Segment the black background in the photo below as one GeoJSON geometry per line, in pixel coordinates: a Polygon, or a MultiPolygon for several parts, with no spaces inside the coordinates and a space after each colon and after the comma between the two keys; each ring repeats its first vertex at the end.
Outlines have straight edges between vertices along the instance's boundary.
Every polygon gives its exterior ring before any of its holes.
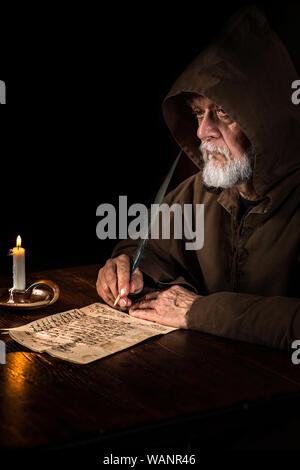
{"type": "MultiPolygon", "coordinates": [[[[101,241],[96,238],[96,207],[105,202],[117,205],[119,195],[127,195],[129,204],[136,202],[150,204],[162,180],[179,150],[163,121],[161,113],[161,102],[180,73],[219,30],[228,16],[244,3],[211,4],[204,6],[202,2],[184,2],[180,7],[173,4],[169,9],[144,2],[141,7],[111,5],[109,11],[104,7],[84,5],[63,10],[61,6],[37,7],[17,7],[2,17],[0,77],[7,85],[7,106],[1,109],[1,197],[0,272],[11,275],[11,260],[7,255],[8,249],[14,247],[17,234],[21,234],[26,252],[27,271],[93,263],[104,263],[116,241],[111,240],[101,241]]],[[[255,3],[265,11],[270,22],[288,48],[298,71],[300,67],[300,52],[298,33],[300,7],[293,3],[276,4],[255,3]]],[[[172,183],[171,188],[195,170],[192,164],[184,157],[172,183]]]]}

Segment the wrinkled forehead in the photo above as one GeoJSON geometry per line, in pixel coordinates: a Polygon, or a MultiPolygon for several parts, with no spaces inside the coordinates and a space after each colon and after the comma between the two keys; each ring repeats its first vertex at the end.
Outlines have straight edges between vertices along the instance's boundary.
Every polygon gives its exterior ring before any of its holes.
{"type": "Polygon", "coordinates": [[[189,107],[193,108],[197,107],[206,108],[210,107],[215,106],[214,102],[208,98],[202,95],[195,93],[186,93],[186,103],[189,107]]]}

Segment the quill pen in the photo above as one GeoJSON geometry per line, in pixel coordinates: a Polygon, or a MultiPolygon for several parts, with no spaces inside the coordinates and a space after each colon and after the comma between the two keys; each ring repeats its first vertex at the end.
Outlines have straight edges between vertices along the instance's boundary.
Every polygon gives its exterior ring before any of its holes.
{"type": "MultiPolygon", "coordinates": [[[[143,253],[148,242],[151,230],[155,223],[159,212],[159,206],[162,202],[164,198],[171,179],[175,170],[181,155],[183,151],[181,150],[175,160],[171,168],[165,178],[163,182],[156,195],[154,202],[155,210],[151,212],[150,222],[149,222],[146,233],[140,241],[134,255],[131,259],[131,263],[130,278],[135,270],[139,265],[142,258],[143,253]]],[[[114,307],[119,301],[121,295],[119,293],[114,303],[114,307]]]]}

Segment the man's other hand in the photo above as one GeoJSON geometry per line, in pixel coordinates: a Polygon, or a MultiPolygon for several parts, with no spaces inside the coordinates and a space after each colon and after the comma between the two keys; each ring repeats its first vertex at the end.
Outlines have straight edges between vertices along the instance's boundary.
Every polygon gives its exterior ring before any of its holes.
{"type": "Polygon", "coordinates": [[[180,328],[187,328],[187,314],[193,302],[200,296],[180,286],[176,285],[164,291],[157,291],[147,294],[135,302],[129,309],[129,314],[136,317],[169,326],[180,328]]]}
{"type": "Polygon", "coordinates": [[[99,271],[96,286],[98,294],[105,302],[111,306],[113,306],[115,301],[119,294],[121,295],[119,302],[119,307],[124,308],[129,307],[132,302],[127,296],[130,294],[136,294],[142,291],[143,287],[143,275],[139,268],[135,270],[130,281],[130,259],[128,255],[123,254],[115,258],[108,259],[103,267],[99,271]]]}

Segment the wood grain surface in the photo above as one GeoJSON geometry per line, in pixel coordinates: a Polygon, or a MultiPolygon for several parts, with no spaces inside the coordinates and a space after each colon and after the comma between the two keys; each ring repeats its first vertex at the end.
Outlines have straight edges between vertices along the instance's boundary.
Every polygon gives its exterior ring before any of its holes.
{"type": "MultiPolygon", "coordinates": [[[[87,365],[75,365],[47,355],[33,352],[13,341],[6,335],[1,335],[0,339],[5,340],[7,351],[6,364],[0,365],[0,446],[2,451],[27,452],[41,450],[61,451],[72,448],[72,455],[81,449],[94,448],[98,454],[112,448],[132,447],[140,450],[153,446],[184,445],[209,446],[219,441],[225,447],[241,440],[255,427],[257,437],[260,429],[265,431],[261,443],[278,423],[283,431],[289,420],[298,418],[300,387],[300,367],[292,364],[290,354],[265,347],[226,339],[188,330],[178,330],[163,336],[157,336],[133,347],[87,365]]],[[[51,279],[59,285],[61,292],[59,300],[48,308],[19,312],[0,308],[0,328],[15,327],[45,316],[100,301],[95,288],[98,266],[81,266],[76,268],[69,268],[30,274],[27,282],[43,279],[51,279]]],[[[1,278],[1,287],[10,286],[10,279],[1,278]]],[[[268,438],[269,446],[276,441],[268,438]]],[[[244,446],[250,445],[245,437],[244,446]]]]}

